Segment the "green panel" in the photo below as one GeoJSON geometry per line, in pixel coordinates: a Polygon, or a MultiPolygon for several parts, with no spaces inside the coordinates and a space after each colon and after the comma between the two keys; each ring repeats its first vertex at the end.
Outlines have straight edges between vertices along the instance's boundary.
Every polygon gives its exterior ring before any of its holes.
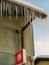
{"type": "Polygon", "coordinates": [[[0,54],[0,65],[15,65],[15,56],[11,54],[1,53],[0,54]]]}
{"type": "Polygon", "coordinates": [[[33,36],[32,27],[30,24],[25,30],[24,33],[24,47],[26,50],[28,56],[33,56],[34,54],[34,42],[32,34],[33,36]]]}
{"type": "Polygon", "coordinates": [[[0,26],[0,65],[15,65],[15,53],[19,50],[20,50],[19,35],[20,34],[14,31],[17,31],[12,29],[6,28],[1,28],[0,26]]]}
{"type": "Polygon", "coordinates": [[[5,54],[0,53],[0,65],[9,65],[8,61],[9,63],[9,57],[5,54]]]}
{"type": "Polygon", "coordinates": [[[18,37],[17,39],[18,35],[15,31],[15,30],[8,29],[2,28],[0,28],[0,51],[5,51],[10,53],[14,53],[19,47],[18,46],[18,37]]]}

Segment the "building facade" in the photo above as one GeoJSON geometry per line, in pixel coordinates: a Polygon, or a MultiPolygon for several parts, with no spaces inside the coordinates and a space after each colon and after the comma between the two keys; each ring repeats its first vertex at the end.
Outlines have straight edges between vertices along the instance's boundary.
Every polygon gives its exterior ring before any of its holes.
{"type": "Polygon", "coordinates": [[[34,44],[33,31],[32,22],[35,18],[35,16],[41,17],[40,16],[42,17],[40,18],[46,18],[47,16],[44,11],[37,8],[37,10],[35,9],[34,8],[31,4],[30,7],[26,2],[26,5],[24,1],[20,2],[19,1],[19,0],[18,1],[16,0],[12,1],[14,0],[0,0],[0,65],[16,65],[16,61],[15,63],[16,60],[15,55],[17,51],[22,49],[26,49],[26,57],[28,58],[26,64],[27,65],[33,65],[33,61],[30,59],[32,55],[33,57],[34,55],[34,44]]]}

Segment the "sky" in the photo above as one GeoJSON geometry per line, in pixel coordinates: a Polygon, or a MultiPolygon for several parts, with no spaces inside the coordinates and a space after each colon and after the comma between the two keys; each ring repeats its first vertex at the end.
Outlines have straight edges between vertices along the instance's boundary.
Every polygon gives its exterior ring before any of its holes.
{"type": "Polygon", "coordinates": [[[37,57],[38,55],[49,55],[49,19],[48,18],[49,18],[49,0],[25,0],[37,6],[38,6],[44,9],[48,16],[47,20],[45,20],[45,23],[42,20],[40,21],[38,18],[37,22],[34,23],[33,21],[33,31],[35,32],[33,34],[34,34],[34,48],[35,48],[35,54],[37,57]],[[47,24],[47,27],[45,27],[45,24],[47,24]],[[42,22],[41,22],[42,21],[42,22]]]}

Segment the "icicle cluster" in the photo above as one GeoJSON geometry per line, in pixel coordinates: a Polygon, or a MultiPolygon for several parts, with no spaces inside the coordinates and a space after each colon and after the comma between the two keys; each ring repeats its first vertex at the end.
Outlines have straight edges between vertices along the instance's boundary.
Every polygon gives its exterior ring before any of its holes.
{"type": "Polygon", "coordinates": [[[28,9],[23,6],[21,6],[12,2],[5,0],[1,0],[0,3],[0,15],[2,19],[2,16],[10,16],[10,20],[12,16],[15,16],[17,20],[18,16],[26,17],[25,18],[27,21],[30,17],[30,20],[32,16],[31,13],[30,9],[28,9]]]}
{"type": "Polygon", "coordinates": [[[11,2],[7,0],[0,0],[0,15],[2,20],[2,16],[10,16],[10,20],[11,18],[11,16],[15,16],[17,20],[18,16],[22,16],[23,17],[28,21],[28,18],[30,20],[34,18],[35,16],[40,17],[41,15],[41,18],[44,18],[44,15],[46,18],[46,15],[40,13],[32,10],[32,9],[27,8],[24,6],[22,6],[18,4],[11,2]]]}

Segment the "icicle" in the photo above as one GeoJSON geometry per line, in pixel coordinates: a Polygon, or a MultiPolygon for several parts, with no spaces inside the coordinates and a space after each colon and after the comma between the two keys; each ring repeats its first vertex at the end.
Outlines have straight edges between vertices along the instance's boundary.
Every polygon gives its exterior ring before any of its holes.
{"type": "Polygon", "coordinates": [[[0,4],[0,17],[1,15],[1,2],[0,4]]]}
{"type": "Polygon", "coordinates": [[[26,15],[27,16],[26,12],[26,8],[24,8],[24,12],[25,24],[26,26],[26,20],[27,22],[26,17],[27,19],[26,15]]]}
{"type": "Polygon", "coordinates": [[[5,7],[5,2],[3,2],[3,17],[5,14],[5,9],[6,5],[5,7]]]}
{"type": "Polygon", "coordinates": [[[29,17],[31,21],[31,12],[30,10],[30,14],[29,17]]]}
{"type": "Polygon", "coordinates": [[[35,23],[37,26],[38,21],[37,16],[35,16],[35,23]]]}
{"type": "Polygon", "coordinates": [[[23,13],[22,6],[20,6],[20,13],[23,18],[23,13]]]}
{"type": "Polygon", "coordinates": [[[1,2],[1,21],[2,19],[2,0],[1,2]]]}
{"type": "Polygon", "coordinates": [[[6,17],[7,15],[7,1],[6,3],[6,17]]]}
{"type": "Polygon", "coordinates": [[[24,7],[22,7],[22,17],[24,17],[24,7]]]}
{"type": "Polygon", "coordinates": [[[9,17],[10,15],[10,21],[11,19],[11,3],[8,2],[7,4],[8,12],[9,17]]]}
{"type": "MultiPolygon", "coordinates": [[[[31,27],[32,23],[30,19],[30,21],[30,29],[31,31],[31,27]]],[[[32,16],[31,17],[32,19],[32,16]]]]}
{"type": "Polygon", "coordinates": [[[30,9],[28,9],[28,20],[29,22],[31,18],[30,17],[30,9]]]}
{"type": "Polygon", "coordinates": [[[14,3],[12,3],[12,14],[14,17],[14,3]]]}
{"type": "Polygon", "coordinates": [[[34,12],[29,10],[28,14],[29,18],[29,22],[30,20],[33,21],[35,16],[34,13],[34,12]]]}
{"type": "Polygon", "coordinates": [[[24,9],[24,18],[25,16],[25,7],[24,9]]]}
{"type": "Polygon", "coordinates": [[[32,15],[32,22],[35,18],[35,14],[33,10],[32,15]]]}
{"type": "Polygon", "coordinates": [[[15,4],[16,16],[16,21],[18,18],[18,14],[19,10],[18,12],[18,6],[15,4]]]}
{"type": "Polygon", "coordinates": [[[39,19],[40,18],[36,17],[36,21],[37,25],[38,27],[38,25],[41,21],[39,23],[39,19]]]}
{"type": "Polygon", "coordinates": [[[48,23],[47,20],[49,19],[46,18],[42,21],[44,21],[44,27],[46,31],[48,27],[48,23]]]}
{"type": "Polygon", "coordinates": [[[42,18],[43,26],[43,31],[44,33],[43,40],[46,40],[47,36],[47,32],[48,26],[47,18],[43,19],[42,18]]]}
{"type": "Polygon", "coordinates": [[[34,16],[35,19],[33,20],[33,24],[37,23],[36,22],[36,17],[35,12],[31,15],[34,16]]]}
{"type": "Polygon", "coordinates": [[[29,15],[28,17],[29,12],[27,8],[27,14],[26,12],[27,16],[27,21],[28,23],[29,15]]]}
{"type": "Polygon", "coordinates": [[[10,2],[9,10],[10,16],[10,21],[11,19],[11,4],[10,2]]]}
{"type": "Polygon", "coordinates": [[[23,18],[23,7],[21,7],[21,14],[23,18]]]}
{"type": "Polygon", "coordinates": [[[0,17],[1,15],[1,1],[0,3],[0,17]]]}

